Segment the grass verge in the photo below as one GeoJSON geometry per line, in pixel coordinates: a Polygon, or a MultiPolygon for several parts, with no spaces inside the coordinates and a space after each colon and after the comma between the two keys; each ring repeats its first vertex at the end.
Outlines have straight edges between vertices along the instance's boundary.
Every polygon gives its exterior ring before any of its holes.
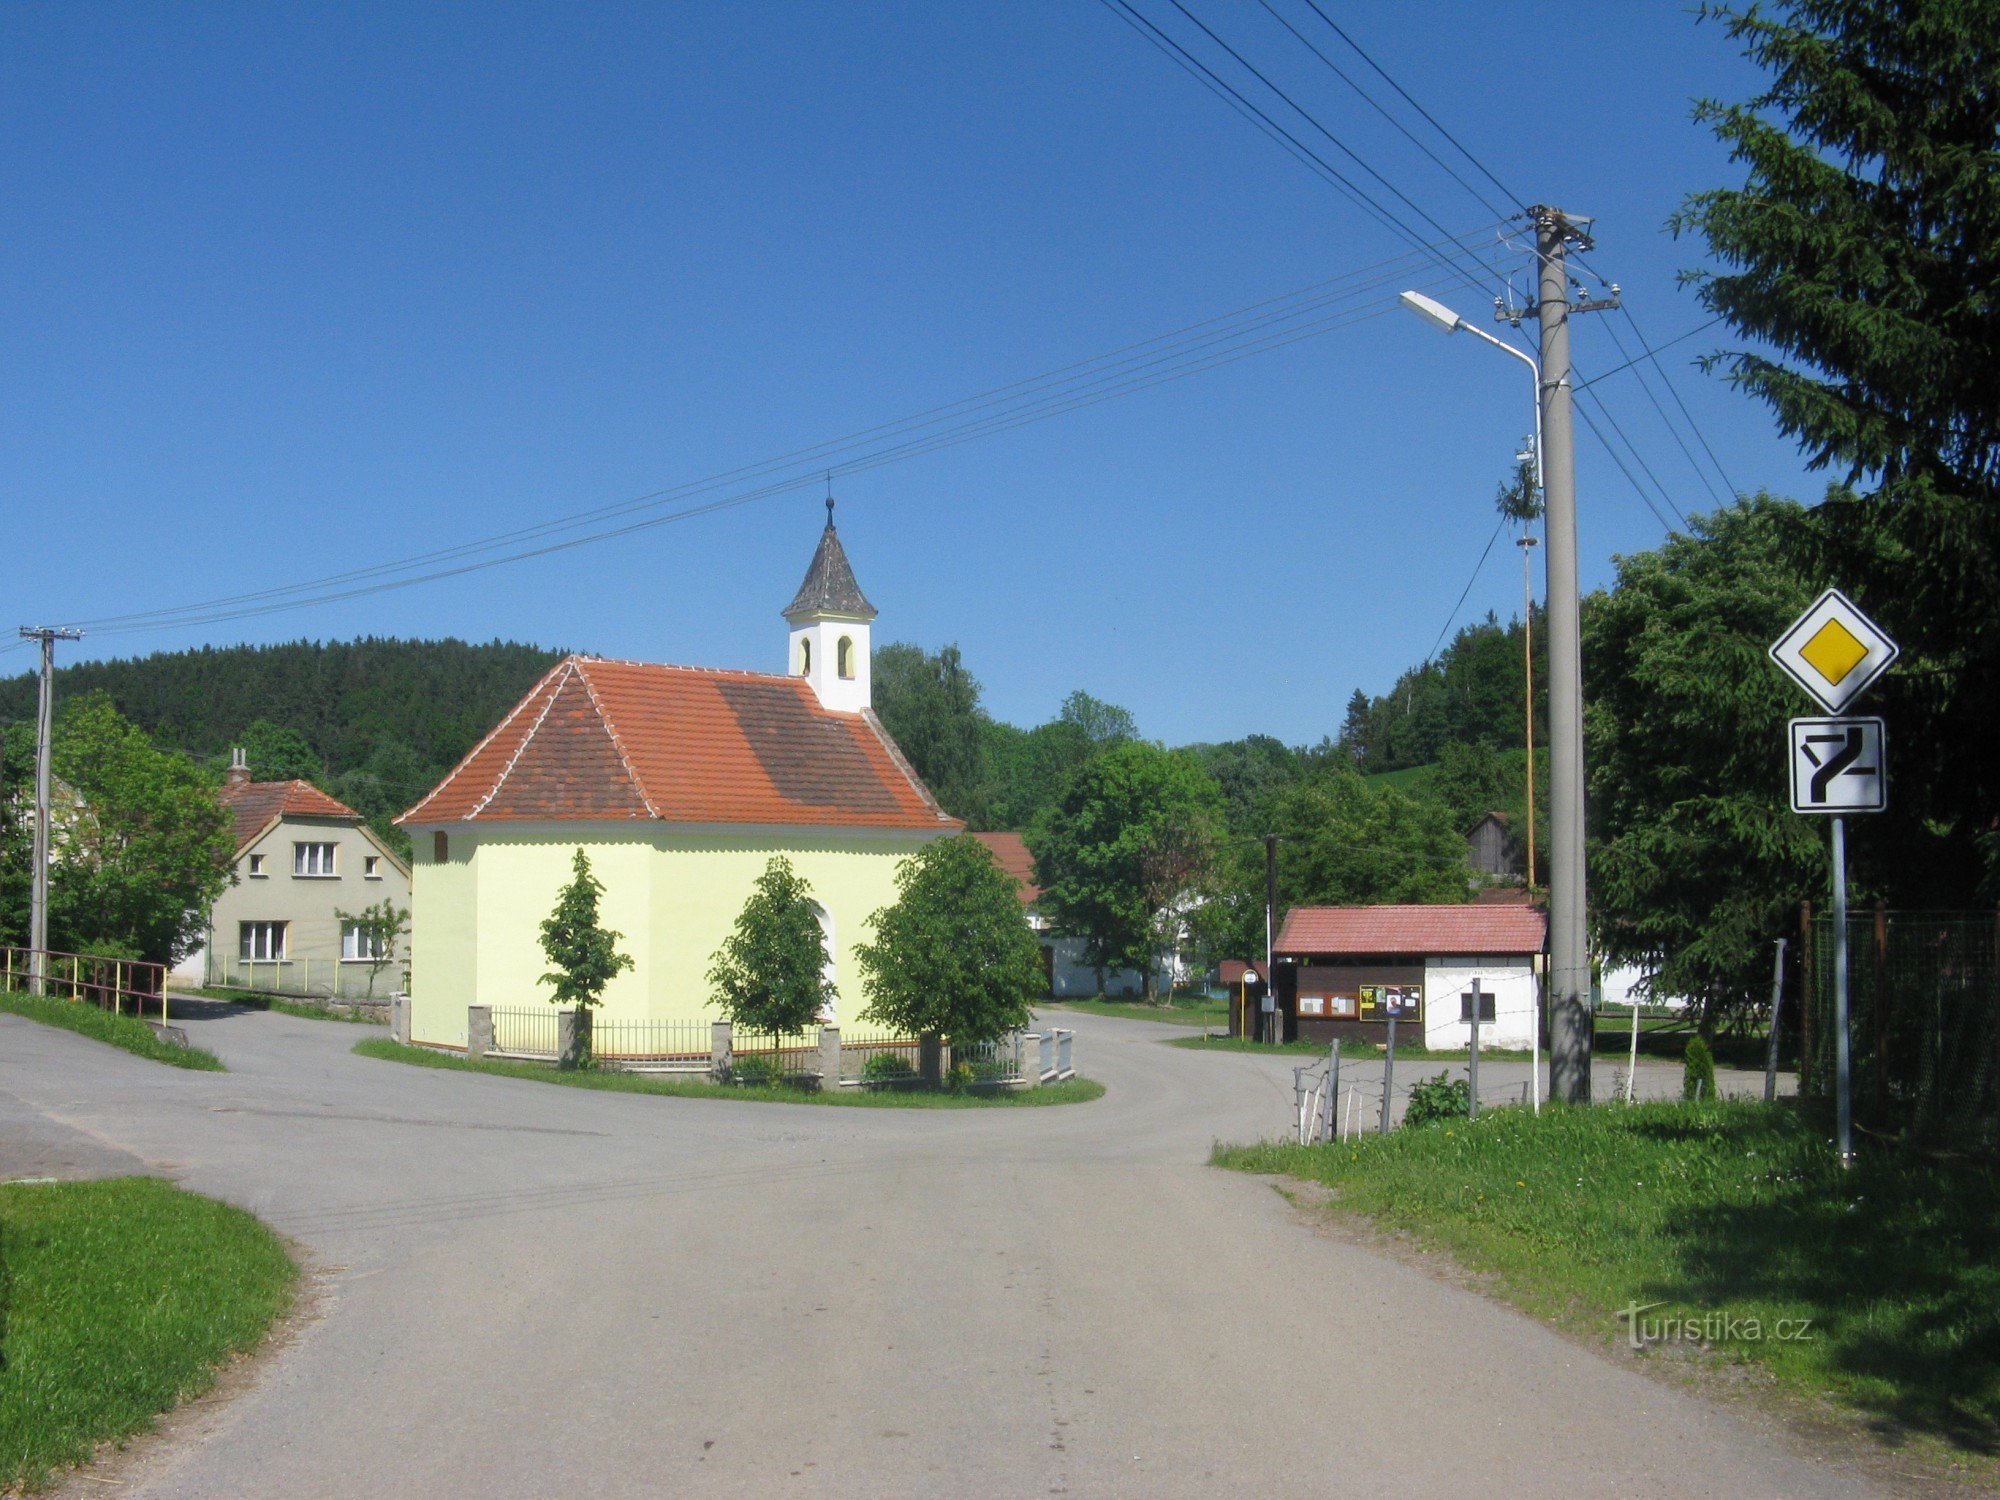
{"type": "Polygon", "coordinates": [[[1629,1307],[1642,1307],[1641,1326],[1669,1334],[1647,1346],[1645,1358],[1704,1351],[1764,1367],[1785,1387],[1828,1395],[1866,1415],[1877,1436],[1891,1443],[1931,1439],[1959,1458],[2000,1453],[2000,1179],[1989,1165],[1876,1150],[1842,1173],[1821,1124],[1789,1107],[1712,1103],[1493,1112],[1476,1124],[1435,1125],[1333,1146],[1219,1147],[1216,1165],[1315,1180],[1333,1188],[1338,1206],[1450,1254],[1524,1309],[1591,1338],[1629,1343],[1629,1307]],[[1670,1319],[1699,1320],[1700,1339],[1675,1336],[1670,1319]]]}
{"type": "Polygon", "coordinates": [[[1067,1011],[1119,1018],[1192,1026],[1227,1025],[1229,1012],[1227,1002],[1204,1000],[1187,1003],[1152,1003],[1087,999],[1037,1002],[1035,1010],[1067,1011]]]}
{"type": "Polygon", "coordinates": [[[223,1362],[256,1346],[291,1304],[298,1271],[278,1237],[247,1213],[149,1177],[0,1186],[0,1313],[6,1358],[0,1369],[0,1490],[36,1489],[54,1472],[87,1460],[100,1443],[121,1441],[150,1427],[154,1416],[207,1390],[223,1362]]]}
{"type": "Polygon", "coordinates": [[[161,1041],[148,1023],[129,1016],[115,1015],[92,1003],[14,991],[0,991],[0,1010],[44,1024],[59,1027],[123,1049],[148,1059],[183,1068],[211,1071],[224,1071],[224,1064],[212,1053],[199,1047],[184,1047],[161,1041]]]}
{"type": "Polygon", "coordinates": [[[275,1012],[307,1019],[371,1025],[384,1024],[375,1017],[350,1011],[342,1013],[314,1003],[294,1000],[266,993],[211,986],[201,986],[171,992],[169,1000],[185,996],[240,1004],[250,1008],[275,1012]]]}
{"type": "Polygon", "coordinates": [[[461,1055],[401,1044],[386,1038],[368,1038],[351,1049],[362,1056],[423,1067],[523,1079],[564,1086],[614,1092],[835,1107],[910,1108],[1000,1108],[1046,1106],[1088,1102],[1104,1095],[1103,1084],[1080,1077],[1036,1088],[983,1094],[955,1094],[897,1090],[843,1090],[830,1094],[787,1087],[753,1087],[715,1084],[704,1080],[663,1078],[610,1070],[562,1071],[546,1064],[504,1059],[470,1059],[461,1055]]]}

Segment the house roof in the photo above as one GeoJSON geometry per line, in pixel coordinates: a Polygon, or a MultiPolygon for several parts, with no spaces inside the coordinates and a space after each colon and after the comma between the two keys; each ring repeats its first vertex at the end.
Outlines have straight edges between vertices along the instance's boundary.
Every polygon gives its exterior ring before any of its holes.
{"type": "Polygon", "coordinates": [[[573,655],[558,663],[445,779],[397,822],[639,820],[698,823],[845,826],[949,831],[964,826],[943,812],[870,712],[851,714],[826,710],[804,678],[649,664],[573,655]]]}
{"type": "Polygon", "coordinates": [[[1229,959],[1220,961],[1218,965],[1218,978],[1223,985],[1230,986],[1241,984],[1247,979],[1261,985],[1263,981],[1262,964],[1247,961],[1229,959]]]}
{"type": "Polygon", "coordinates": [[[223,786],[217,795],[231,815],[238,850],[277,817],[298,816],[360,820],[360,815],[343,803],[304,780],[244,781],[223,786]]]}
{"type": "Polygon", "coordinates": [[[1288,913],[1274,948],[1288,954],[1360,954],[1531,953],[1543,950],[1547,916],[1541,909],[1523,905],[1379,905],[1352,907],[1295,907],[1288,913]]]}
{"type": "Polygon", "coordinates": [[[787,618],[822,613],[854,616],[872,621],[878,612],[860,591],[832,520],[833,502],[828,498],[828,519],[808,571],[793,602],[782,612],[787,618]]]}
{"type": "Polygon", "coordinates": [[[1014,878],[1019,884],[1018,893],[1024,906],[1032,906],[1042,894],[1042,889],[1036,884],[1034,860],[1021,834],[1004,832],[983,832],[970,835],[986,847],[1004,873],[1014,878]]]}

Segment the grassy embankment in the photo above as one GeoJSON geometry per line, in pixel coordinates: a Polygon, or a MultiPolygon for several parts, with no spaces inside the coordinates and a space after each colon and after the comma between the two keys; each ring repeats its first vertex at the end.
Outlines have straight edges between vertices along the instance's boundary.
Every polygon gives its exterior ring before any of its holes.
{"type": "Polygon", "coordinates": [[[1494,1112],[1470,1127],[1462,1119],[1329,1146],[1268,1145],[1217,1149],[1217,1165],[1321,1181],[1334,1191],[1336,1207],[1448,1253],[1522,1308],[1588,1338],[1626,1344],[1631,1306],[1679,1352],[1691,1343],[1663,1320],[1702,1320],[1715,1356],[1762,1366],[1787,1388],[1826,1395],[1864,1414],[1887,1441],[1915,1440],[1950,1459],[1987,1467],[2000,1446],[2000,1178],[1989,1164],[1868,1148],[1852,1172],[1839,1170],[1822,1121],[1789,1107],[1715,1103],[1494,1112]]]}
{"type": "Polygon", "coordinates": [[[183,996],[240,1004],[249,1008],[270,1011],[307,1019],[374,1025],[385,1024],[374,1016],[333,1010],[316,1003],[296,1000],[261,992],[214,986],[199,986],[171,992],[169,1000],[183,996]]]}
{"type": "Polygon", "coordinates": [[[1083,1103],[1103,1096],[1104,1085],[1079,1077],[1031,1089],[957,1094],[905,1089],[854,1089],[825,1093],[786,1086],[725,1085],[692,1078],[675,1079],[611,1070],[563,1071],[545,1063],[493,1058],[473,1060],[458,1054],[400,1044],[387,1038],[370,1038],[357,1043],[352,1051],[363,1056],[422,1067],[484,1074],[601,1091],[804,1105],[887,1108],[1007,1108],[1083,1103]]]}
{"type": "Polygon", "coordinates": [[[149,1059],[185,1069],[224,1071],[224,1064],[212,1053],[199,1047],[185,1047],[162,1041],[146,1022],[127,1015],[114,1015],[93,1003],[54,996],[36,996],[17,991],[0,991],[0,1010],[44,1024],[59,1027],[123,1049],[149,1059]]]}
{"type": "Polygon", "coordinates": [[[255,1347],[291,1304],[298,1271],[279,1238],[249,1214],[152,1178],[134,1177],[103,1181],[0,1185],[0,1330],[6,1357],[0,1365],[0,1492],[36,1488],[57,1471],[88,1459],[98,1444],[121,1441],[150,1427],[155,1416],[208,1390],[220,1366],[255,1347]]]}

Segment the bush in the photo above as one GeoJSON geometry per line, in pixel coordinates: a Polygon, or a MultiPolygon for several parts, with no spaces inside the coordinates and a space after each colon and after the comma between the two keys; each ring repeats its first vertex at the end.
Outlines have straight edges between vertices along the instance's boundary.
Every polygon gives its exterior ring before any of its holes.
{"type": "Polygon", "coordinates": [[[943,1079],[944,1091],[951,1094],[963,1094],[974,1083],[976,1075],[973,1066],[963,1062],[955,1062],[946,1072],[943,1079]]]}
{"type": "Polygon", "coordinates": [[[862,1076],[864,1083],[872,1085],[894,1085],[914,1079],[918,1075],[915,1066],[900,1052],[878,1052],[870,1054],[863,1065],[862,1076]]]}
{"type": "Polygon", "coordinates": [[[1011,1076],[1012,1070],[1010,1066],[1004,1063],[995,1061],[983,1061],[970,1064],[973,1082],[979,1084],[990,1084],[1002,1082],[1011,1076]]]}
{"type": "Polygon", "coordinates": [[[1683,1098],[1711,1100],[1716,1097],[1716,1082],[1713,1055],[1708,1043],[1697,1035],[1689,1041],[1684,1054],[1683,1098]]]}
{"type": "Polygon", "coordinates": [[[732,1082],[749,1087],[772,1087],[782,1081],[782,1071],[770,1058],[760,1055],[751,1055],[736,1059],[732,1062],[730,1077],[732,1082]]]}
{"type": "Polygon", "coordinates": [[[1425,1125],[1442,1120],[1468,1118],[1470,1114],[1470,1088],[1466,1079],[1450,1077],[1445,1071],[1419,1082],[1412,1088],[1409,1103],[1402,1122],[1405,1126],[1425,1125]]]}

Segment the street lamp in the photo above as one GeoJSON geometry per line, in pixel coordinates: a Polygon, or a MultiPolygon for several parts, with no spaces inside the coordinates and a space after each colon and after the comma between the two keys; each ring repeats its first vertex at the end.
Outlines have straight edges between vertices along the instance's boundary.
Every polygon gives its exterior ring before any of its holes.
{"type": "Polygon", "coordinates": [[[1560,276],[1543,275],[1543,362],[1474,326],[1436,300],[1411,290],[1401,293],[1401,304],[1447,334],[1465,331],[1527,365],[1535,375],[1537,479],[1544,495],[1550,671],[1551,735],[1549,749],[1552,787],[1549,910],[1552,1096],[1574,1102],[1588,1102],[1591,1037],[1588,952],[1585,925],[1584,815],[1580,627],[1566,314],[1569,309],[1560,276]],[[1545,425],[1557,445],[1552,455],[1542,439],[1545,425]],[[1544,380],[1544,365],[1557,376],[1544,380]]]}

